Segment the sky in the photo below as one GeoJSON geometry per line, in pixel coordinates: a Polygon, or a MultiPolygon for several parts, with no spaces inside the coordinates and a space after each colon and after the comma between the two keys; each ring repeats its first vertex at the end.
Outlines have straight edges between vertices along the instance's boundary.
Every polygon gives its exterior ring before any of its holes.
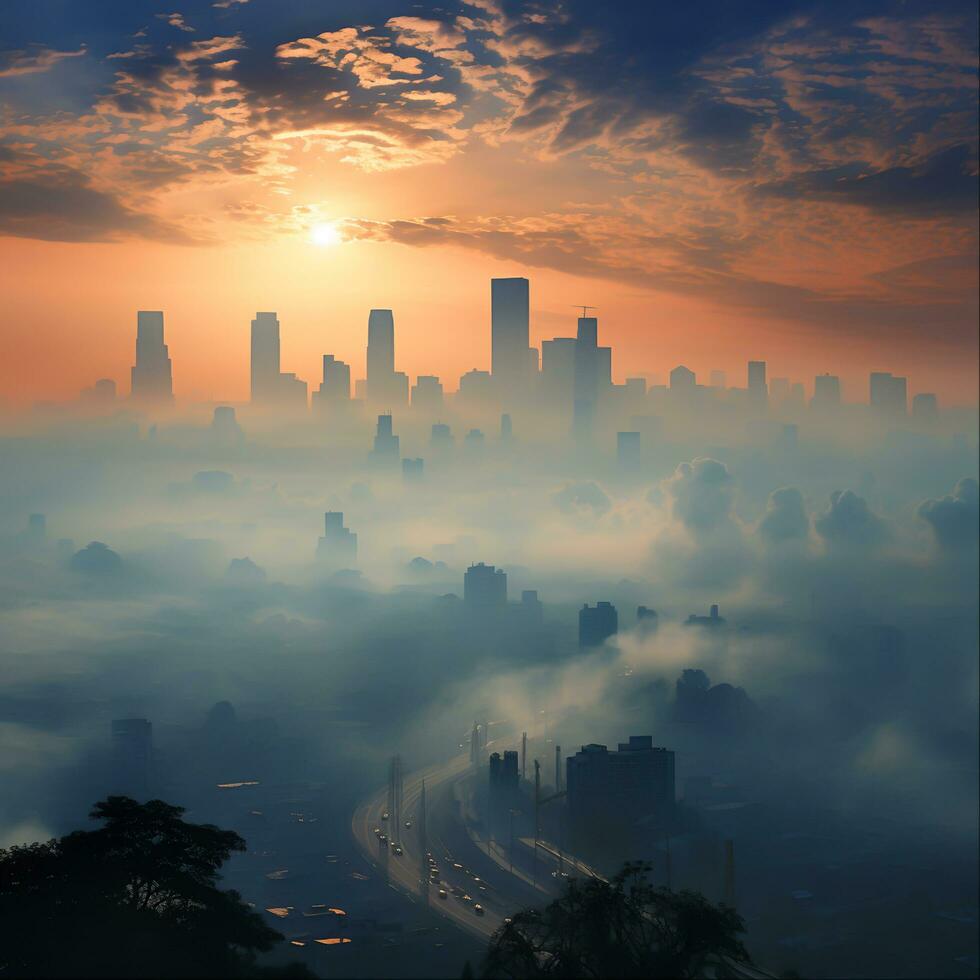
{"type": "Polygon", "coordinates": [[[665,4],[490,0],[463,3],[267,0],[185,2],[16,0],[5,6],[0,48],[0,283],[6,311],[0,337],[0,400],[13,404],[68,397],[106,375],[128,390],[137,309],[164,309],[178,398],[232,400],[247,397],[248,323],[256,310],[277,310],[283,325],[283,368],[317,384],[319,355],[334,352],[362,376],[368,309],[394,308],[400,370],[440,374],[451,391],[460,372],[489,366],[489,277],[530,276],[533,343],[574,331],[575,303],[597,306],[602,342],[614,345],[614,380],[642,373],[659,382],[680,362],[704,379],[716,367],[743,385],[746,359],[767,359],[770,374],[811,382],[815,373],[840,373],[849,399],[866,398],[869,369],[910,375],[910,392],[937,391],[945,403],[977,402],[977,16],[974,2],[732,3],[665,4]]]}

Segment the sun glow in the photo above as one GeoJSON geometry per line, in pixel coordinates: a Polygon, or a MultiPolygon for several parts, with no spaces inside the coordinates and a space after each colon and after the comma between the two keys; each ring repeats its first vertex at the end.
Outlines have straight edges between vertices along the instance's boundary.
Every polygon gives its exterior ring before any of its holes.
{"type": "Polygon", "coordinates": [[[341,239],[340,233],[333,224],[325,223],[321,223],[312,226],[310,233],[310,242],[315,245],[321,247],[326,247],[335,245],[340,243],[341,239]]]}

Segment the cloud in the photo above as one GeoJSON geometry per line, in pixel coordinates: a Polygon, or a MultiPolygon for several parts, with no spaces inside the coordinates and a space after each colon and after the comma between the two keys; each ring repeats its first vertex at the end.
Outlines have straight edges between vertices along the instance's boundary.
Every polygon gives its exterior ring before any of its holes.
{"type": "Polygon", "coordinates": [[[600,517],[611,509],[611,502],[608,496],[600,486],[593,482],[581,482],[567,484],[563,489],[553,495],[552,500],[556,507],[564,513],[590,516],[596,518],[600,517]]]}
{"type": "Polygon", "coordinates": [[[759,523],[758,530],[759,535],[770,544],[778,544],[783,542],[804,540],[808,537],[810,525],[809,518],[806,511],[802,493],[796,487],[788,487],[774,490],[769,496],[765,513],[759,523]]]}
{"type": "Polygon", "coordinates": [[[696,534],[717,529],[730,521],[734,494],[735,480],[723,463],[709,458],[698,458],[690,462],[680,464],[672,477],[665,481],[665,488],[672,501],[672,514],[689,530],[696,534]]]}
{"type": "Polygon", "coordinates": [[[975,550],[978,546],[978,536],[980,532],[980,497],[977,480],[965,477],[957,483],[952,494],[938,499],[929,499],[920,504],[916,512],[918,516],[929,524],[938,543],[942,548],[953,552],[975,550]]]}
{"type": "Polygon", "coordinates": [[[42,73],[48,71],[63,60],[81,57],[88,53],[84,45],[73,51],[63,51],[36,45],[28,49],[0,52],[0,78],[5,78],[42,73]]]}
{"type": "Polygon", "coordinates": [[[832,492],[827,510],[814,520],[815,530],[832,546],[858,550],[875,548],[887,538],[887,524],[871,510],[865,499],[850,490],[832,492]]]}
{"type": "Polygon", "coordinates": [[[157,19],[163,20],[169,25],[183,32],[194,32],[195,29],[186,23],[182,14],[178,12],[172,13],[160,13],[156,14],[157,19]]]}

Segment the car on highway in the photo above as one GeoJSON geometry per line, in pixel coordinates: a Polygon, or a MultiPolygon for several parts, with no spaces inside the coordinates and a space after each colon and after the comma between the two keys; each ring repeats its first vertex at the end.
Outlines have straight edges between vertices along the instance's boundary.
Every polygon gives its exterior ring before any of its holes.
{"type": "Polygon", "coordinates": [[[438,897],[441,899],[447,899],[448,895],[446,888],[439,888],[438,893],[438,897]]]}
{"type": "Polygon", "coordinates": [[[431,880],[437,880],[439,876],[439,870],[435,867],[431,867],[429,870],[429,876],[431,880]]]}
{"type": "Polygon", "coordinates": [[[478,916],[483,916],[485,911],[481,904],[474,904],[473,910],[478,916]]]}
{"type": "Polygon", "coordinates": [[[396,856],[401,856],[403,853],[403,847],[399,844],[393,844],[392,849],[396,856]]]}
{"type": "Polygon", "coordinates": [[[387,834],[381,833],[378,838],[379,840],[382,844],[386,844],[388,840],[387,834]]]}
{"type": "Polygon", "coordinates": [[[463,870],[463,866],[459,863],[453,863],[453,868],[459,870],[463,870]]]}
{"type": "Polygon", "coordinates": [[[412,822],[411,820],[407,820],[403,823],[406,829],[410,829],[412,826],[412,822]]]}
{"type": "Polygon", "coordinates": [[[386,810],[381,815],[381,819],[386,822],[389,818],[389,814],[386,810]]]}
{"type": "Polygon", "coordinates": [[[381,833],[380,828],[376,827],[373,830],[374,836],[379,837],[381,833]]]}

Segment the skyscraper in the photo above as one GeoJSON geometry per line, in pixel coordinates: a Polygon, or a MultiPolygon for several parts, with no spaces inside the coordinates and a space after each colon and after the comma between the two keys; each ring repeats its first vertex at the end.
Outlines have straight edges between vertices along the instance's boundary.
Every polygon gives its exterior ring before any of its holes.
{"type": "Polygon", "coordinates": [[[330,406],[335,408],[346,406],[350,400],[351,388],[350,366],[344,362],[336,359],[334,355],[324,354],[322,358],[322,381],[317,391],[313,393],[312,400],[315,408],[324,409],[330,406]]]}
{"type": "Polygon", "coordinates": [[[356,562],[357,552],[357,534],[344,527],[342,512],[326,512],[324,516],[324,535],[318,540],[317,555],[318,559],[335,567],[348,566],[356,562]]]}
{"type": "Polygon", "coordinates": [[[653,831],[667,829],[672,825],[675,801],[675,760],[673,751],[653,746],[651,736],[630,736],[628,743],[619,743],[617,751],[611,753],[605,745],[593,744],[582,746],[580,751],[566,760],[566,787],[573,846],[587,853],[617,840],[628,848],[630,835],[641,834],[647,838],[653,831]]]}
{"type": "Polygon", "coordinates": [[[498,395],[506,402],[522,394],[530,368],[529,339],[529,281],[525,278],[497,278],[491,280],[491,372],[498,395]]]}
{"type": "Polygon", "coordinates": [[[828,374],[814,377],[814,392],[811,402],[811,407],[816,410],[823,411],[839,407],[841,403],[841,391],[839,377],[828,374]]]}
{"type": "Polygon", "coordinates": [[[872,409],[883,415],[905,415],[907,411],[907,378],[899,376],[894,376],[889,372],[871,372],[869,379],[869,398],[872,409]]]}
{"type": "Polygon", "coordinates": [[[386,413],[378,416],[376,432],[373,445],[372,458],[376,463],[397,464],[400,457],[400,441],[398,436],[393,433],[393,422],[391,414],[386,413]]]}
{"type": "Polygon", "coordinates": [[[766,377],[766,361],[749,361],[747,373],[747,388],[750,404],[758,408],[766,405],[768,398],[768,389],[766,377]]]}
{"type": "Polygon", "coordinates": [[[367,398],[378,405],[391,406],[406,404],[408,397],[408,378],[404,373],[395,371],[394,323],[392,309],[372,309],[369,314],[368,330],[367,361],[367,398]]]}
{"type": "Polygon", "coordinates": [[[507,601],[507,579],[505,571],[480,562],[469,567],[464,576],[464,601],[472,610],[483,611],[498,610],[505,606],[507,601]]]}
{"type": "Polygon", "coordinates": [[[137,311],[137,334],[135,363],[131,371],[131,396],[138,401],[168,404],[173,401],[172,376],[172,366],[167,346],[164,341],[163,311],[137,311]]]}
{"type": "Polygon", "coordinates": [[[275,312],[257,312],[251,324],[250,376],[251,384],[251,402],[257,403],[274,401],[280,373],[280,325],[275,312]]]}
{"type": "Polygon", "coordinates": [[[599,601],[594,608],[584,604],[579,613],[579,647],[586,648],[600,646],[610,637],[615,635],[618,631],[618,616],[616,608],[609,601],[599,601]]]}
{"type": "Polygon", "coordinates": [[[600,368],[604,366],[604,359],[597,344],[597,318],[583,316],[578,319],[578,325],[575,351],[574,384],[574,431],[578,437],[589,437],[593,430],[600,387],[600,368]]]}

